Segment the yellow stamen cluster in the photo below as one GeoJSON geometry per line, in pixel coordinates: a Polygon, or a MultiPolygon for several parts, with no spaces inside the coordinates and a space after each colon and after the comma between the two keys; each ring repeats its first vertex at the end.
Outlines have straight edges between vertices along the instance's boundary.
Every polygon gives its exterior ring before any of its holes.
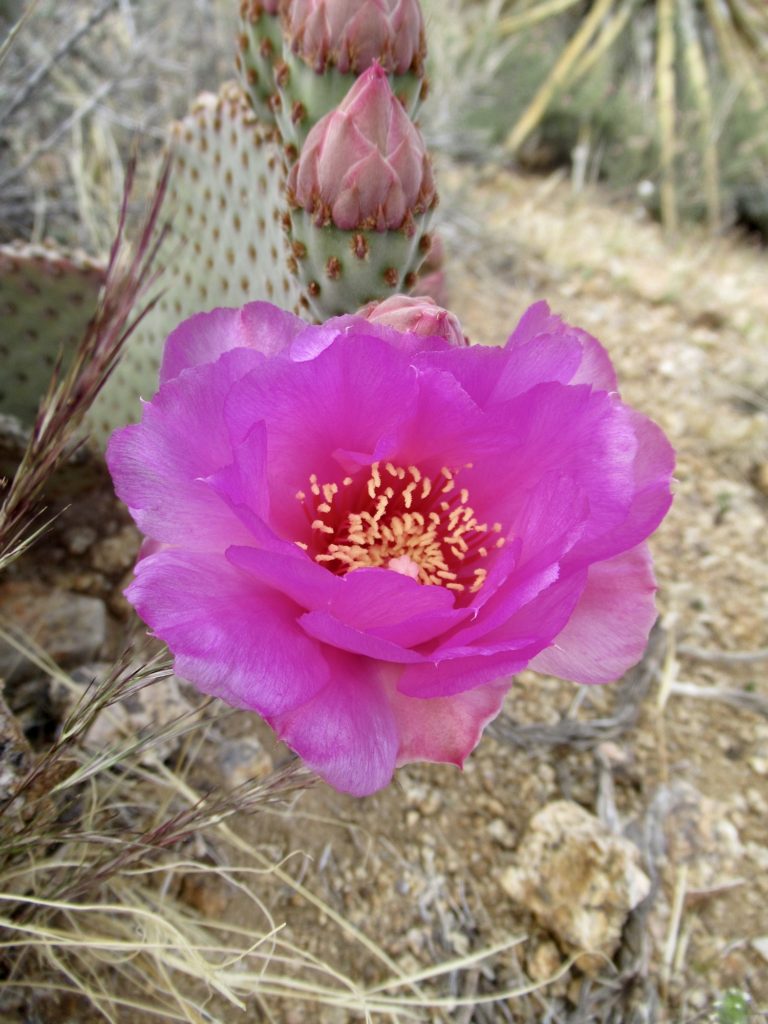
{"type": "Polygon", "coordinates": [[[403,467],[377,462],[371,465],[369,478],[362,484],[348,476],[339,485],[334,483],[321,485],[314,473],[310,478],[309,495],[300,490],[295,496],[305,507],[314,536],[311,546],[317,561],[340,573],[363,567],[387,567],[411,576],[423,584],[440,585],[458,592],[479,590],[487,576],[487,570],[473,564],[487,557],[490,544],[487,535],[497,535],[493,541],[495,547],[502,547],[501,524],[479,523],[469,501],[469,492],[455,483],[458,472],[444,466],[435,478],[422,474],[416,466],[403,467]]]}

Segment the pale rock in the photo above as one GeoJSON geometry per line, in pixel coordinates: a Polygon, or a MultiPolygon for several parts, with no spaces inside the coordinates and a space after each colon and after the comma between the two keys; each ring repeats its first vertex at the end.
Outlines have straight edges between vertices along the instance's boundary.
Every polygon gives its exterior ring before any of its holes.
{"type": "Polygon", "coordinates": [[[538,944],[528,956],[526,960],[527,973],[533,982],[544,982],[554,977],[562,966],[562,956],[556,944],[549,940],[544,940],[538,944]]]}
{"type": "Polygon", "coordinates": [[[13,794],[18,784],[32,765],[32,755],[30,747],[13,712],[9,708],[0,694],[0,801],[4,802],[13,794]]]}
{"type": "MultiPolygon", "coordinates": [[[[100,599],[24,581],[11,581],[0,585],[0,615],[22,643],[26,640],[38,647],[58,664],[64,667],[94,658],[105,643],[107,635],[107,613],[104,603],[100,599]]],[[[13,646],[0,640],[0,675],[8,679],[24,679],[40,670],[13,646]]]]}
{"type": "Polygon", "coordinates": [[[535,815],[517,852],[517,864],[502,875],[501,884],[510,897],[530,911],[566,950],[576,952],[585,950],[598,955],[579,960],[581,970],[599,970],[618,947],[623,927],[628,915],[650,892],[650,881],[641,868],[639,851],[630,841],[614,834],[597,818],[572,801],[555,801],[535,815]]]}
{"type": "Polygon", "coordinates": [[[239,739],[223,741],[218,750],[217,759],[227,788],[236,788],[250,781],[262,779],[271,772],[273,765],[270,757],[256,737],[244,737],[239,739]]]}
{"type": "Polygon", "coordinates": [[[91,564],[98,570],[109,575],[123,574],[128,569],[134,565],[141,543],[141,535],[135,526],[131,524],[123,526],[116,534],[101,540],[93,546],[90,555],[91,564]]]}

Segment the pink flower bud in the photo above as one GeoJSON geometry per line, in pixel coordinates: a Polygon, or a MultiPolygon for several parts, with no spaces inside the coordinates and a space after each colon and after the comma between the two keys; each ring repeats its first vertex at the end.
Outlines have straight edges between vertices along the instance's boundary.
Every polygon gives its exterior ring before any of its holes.
{"type": "Polygon", "coordinates": [[[411,70],[421,74],[425,50],[424,22],[418,0],[288,0],[283,5],[283,24],[292,49],[320,73],[328,64],[335,65],[341,73],[361,74],[377,59],[388,72],[401,74],[411,70]]]}
{"type": "Polygon", "coordinates": [[[421,135],[392,91],[386,73],[378,63],[374,63],[353,85],[340,105],[320,120],[309,133],[298,161],[291,170],[288,181],[289,195],[292,202],[311,213],[318,227],[332,223],[343,230],[364,229],[383,231],[400,229],[411,216],[422,213],[436,202],[436,195],[430,162],[421,135]]]}
{"type": "Polygon", "coordinates": [[[390,326],[403,333],[415,334],[421,337],[436,336],[443,338],[453,345],[462,347],[468,344],[458,319],[454,314],[442,308],[429,296],[409,296],[400,294],[392,296],[381,302],[370,302],[359,311],[358,315],[372,322],[390,326]]]}

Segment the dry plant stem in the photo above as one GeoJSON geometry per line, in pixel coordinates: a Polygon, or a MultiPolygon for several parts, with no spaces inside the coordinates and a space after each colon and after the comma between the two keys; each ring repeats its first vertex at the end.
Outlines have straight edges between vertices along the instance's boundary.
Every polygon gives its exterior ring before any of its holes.
{"type": "Polygon", "coordinates": [[[613,713],[607,717],[580,722],[567,716],[555,725],[518,725],[507,713],[503,713],[489,728],[492,735],[503,741],[524,749],[560,746],[583,750],[592,749],[606,740],[618,738],[634,726],[639,716],[641,705],[659,676],[666,654],[668,638],[658,622],[651,634],[644,659],[614,687],[616,701],[613,713]]]}
{"type": "Polygon", "coordinates": [[[552,99],[567,81],[576,63],[584,52],[602,20],[609,12],[613,4],[613,0],[597,0],[566,47],[552,70],[506,139],[505,149],[514,154],[539,123],[552,99]]]}
{"type": "Polygon", "coordinates": [[[7,36],[0,45],[0,66],[1,68],[16,39],[19,33],[36,8],[39,0],[28,0],[27,5],[18,21],[12,26],[7,36]]]}
{"type": "Polygon", "coordinates": [[[574,6],[578,0],[545,0],[541,3],[519,14],[506,15],[498,22],[497,31],[500,36],[515,34],[528,28],[552,16],[563,12],[574,6]]]}
{"type": "MultiPolygon", "coordinates": [[[[24,105],[37,88],[47,79],[64,57],[72,51],[91,30],[112,10],[118,6],[120,0],[103,0],[102,4],[89,16],[83,24],[66,38],[62,42],[47,61],[43,62],[30,76],[7,107],[0,114],[0,124],[2,124],[24,105]]],[[[34,3],[25,12],[13,31],[17,31],[32,11],[34,3]]]]}
{"type": "Polygon", "coordinates": [[[85,414],[113,371],[127,339],[156,301],[150,300],[138,314],[134,312],[156,280],[152,262],[164,237],[159,220],[170,171],[170,161],[164,168],[132,254],[125,256],[125,232],[128,204],[134,177],[134,165],[129,165],[117,235],[111,250],[103,293],[96,313],[78,347],[68,370],[62,379],[60,365],[55,370],[48,391],[43,399],[22,461],[0,507],[0,572],[28,547],[32,539],[26,529],[35,511],[35,504],[45,483],[62,459],[78,445],[76,434],[85,414]]]}
{"type": "Polygon", "coordinates": [[[719,182],[719,172],[712,97],[704,50],[696,26],[695,12],[691,0],[679,0],[679,18],[684,47],[684,57],[700,122],[699,129],[703,154],[704,178],[704,188],[707,206],[707,215],[710,229],[714,231],[719,227],[722,215],[719,182]]]}
{"type": "Polygon", "coordinates": [[[28,170],[42,154],[50,149],[75,126],[102,102],[117,84],[117,78],[103,83],[91,97],[77,108],[71,115],[58,125],[56,129],[29,152],[23,161],[0,179],[0,188],[4,189],[12,182],[24,176],[28,170]]]}
{"type": "Polygon", "coordinates": [[[706,661],[717,663],[748,664],[768,659],[768,648],[763,648],[752,651],[707,650],[687,645],[679,645],[678,651],[681,655],[695,660],[706,661]]]}
{"type": "Polygon", "coordinates": [[[674,0],[657,0],[658,21],[657,34],[656,79],[657,111],[661,152],[661,211],[663,224],[671,232],[677,231],[678,223],[677,200],[675,178],[675,45],[674,0]]]}

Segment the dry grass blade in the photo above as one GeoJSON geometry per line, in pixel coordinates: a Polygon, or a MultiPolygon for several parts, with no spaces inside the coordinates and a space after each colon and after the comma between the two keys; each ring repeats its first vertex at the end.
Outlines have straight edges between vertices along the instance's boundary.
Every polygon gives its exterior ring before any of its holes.
{"type": "Polygon", "coordinates": [[[675,168],[676,134],[675,129],[676,109],[675,59],[676,43],[674,17],[675,9],[674,0],[657,0],[656,100],[661,152],[661,186],[660,190],[662,222],[669,231],[674,232],[678,229],[678,213],[675,168]]]}
{"type": "Polygon", "coordinates": [[[704,50],[697,30],[695,12],[690,0],[679,0],[679,12],[681,33],[684,46],[683,56],[686,64],[695,104],[699,115],[699,129],[703,154],[704,186],[709,225],[714,231],[720,224],[722,218],[717,147],[714,129],[714,115],[712,97],[704,50]]]}
{"type": "Polygon", "coordinates": [[[19,34],[21,30],[31,15],[38,4],[39,0],[30,0],[18,21],[12,26],[6,37],[0,45],[0,66],[1,68],[19,34]]]}
{"type": "Polygon", "coordinates": [[[731,21],[726,15],[718,0],[704,0],[708,21],[714,34],[724,64],[735,81],[741,84],[752,102],[756,104],[764,103],[766,79],[764,68],[761,76],[752,66],[749,47],[744,45],[737,34],[731,21]]]}
{"type": "MultiPolygon", "coordinates": [[[[38,65],[9,104],[0,114],[0,125],[6,121],[25,104],[39,87],[55,70],[63,58],[74,50],[89,32],[112,10],[118,6],[120,0],[103,0],[102,4],[73,32],[65,38],[47,60],[38,65]]],[[[32,3],[13,30],[17,32],[36,5],[32,3]]]]}
{"type": "Polygon", "coordinates": [[[587,76],[596,65],[609,51],[626,27],[638,4],[638,0],[628,0],[625,4],[611,17],[604,22],[599,35],[592,48],[586,53],[574,69],[570,80],[572,84],[587,76]]]}
{"type": "Polygon", "coordinates": [[[160,213],[167,186],[170,166],[166,164],[132,253],[127,254],[125,233],[128,203],[134,172],[129,168],[117,235],[110,254],[105,283],[97,312],[77,348],[70,366],[62,378],[58,368],[41,403],[26,451],[0,507],[0,572],[24,550],[30,538],[20,539],[20,533],[35,511],[35,505],[46,481],[61,461],[77,444],[77,433],[85,414],[111,374],[131,333],[155,301],[148,302],[140,313],[136,312],[156,279],[152,264],[164,234],[159,228],[160,213]]]}
{"type": "Polygon", "coordinates": [[[538,125],[555,95],[564,86],[578,61],[586,49],[601,22],[611,10],[614,0],[597,0],[560,56],[555,65],[506,139],[505,148],[510,152],[514,153],[538,125]]]}
{"type": "Polygon", "coordinates": [[[519,14],[507,15],[498,22],[497,31],[500,36],[515,34],[531,27],[552,16],[562,13],[576,5],[577,0],[545,0],[541,3],[519,14]]]}
{"type": "Polygon", "coordinates": [[[505,712],[490,725],[489,732],[502,741],[525,749],[562,746],[578,749],[592,749],[605,740],[617,738],[633,727],[639,717],[641,706],[659,675],[667,647],[667,639],[661,626],[657,623],[652,632],[644,659],[614,687],[615,705],[611,715],[603,718],[583,721],[565,717],[555,725],[519,725],[505,712]]]}

